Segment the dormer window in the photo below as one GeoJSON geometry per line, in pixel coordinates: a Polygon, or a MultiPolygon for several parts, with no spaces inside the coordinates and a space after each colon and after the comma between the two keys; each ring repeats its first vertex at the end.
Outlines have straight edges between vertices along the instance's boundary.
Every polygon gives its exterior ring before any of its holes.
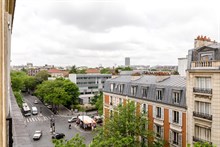
{"type": "Polygon", "coordinates": [[[156,100],[160,100],[160,102],[163,98],[163,89],[157,89],[156,92],[156,100]]]}
{"type": "Polygon", "coordinates": [[[142,94],[143,98],[146,98],[147,96],[148,89],[145,87],[142,89],[142,94]]]}
{"type": "Polygon", "coordinates": [[[135,96],[137,92],[137,86],[131,86],[131,95],[135,96]]]}
{"type": "Polygon", "coordinates": [[[213,60],[213,54],[211,53],[202,53],[200,56],[200,60],[203,61],[208,61],[213,60]]]}
{"type": "Polygon", "coordinates": [[[173,94],[173,103],[175,104],[179,104],[180,102],[180,98],[181,94],[180,96],[180,91],[174,91],[173,94]]]}
{"type": "Polygon", "coordinates": [[[110,92],[113,92],[115,84],[113,83],[111,83],[110,88],[110,92]]]}
{"type": "Polygon", "coordinates": [[[118,87],[119,92],[122,93],[123,93],[124,88],[124,84],[119,84],[118,87]]]}

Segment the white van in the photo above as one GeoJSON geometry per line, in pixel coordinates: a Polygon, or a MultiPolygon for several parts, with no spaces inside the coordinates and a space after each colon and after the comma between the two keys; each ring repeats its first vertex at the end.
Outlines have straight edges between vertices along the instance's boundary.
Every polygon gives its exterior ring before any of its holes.
{"type": "Polygon", "coordinates": [[[38,112],[37,107],[32,107],[32,114],[34,115],[38,114],[38,112]]]}

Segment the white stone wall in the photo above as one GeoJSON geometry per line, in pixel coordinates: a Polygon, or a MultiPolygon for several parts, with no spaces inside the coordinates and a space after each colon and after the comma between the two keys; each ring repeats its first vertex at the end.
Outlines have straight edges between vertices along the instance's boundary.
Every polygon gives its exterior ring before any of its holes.
{"type": "Polygon", "coordinates": [[[187,62],[187,58],[178,58],[178,71],[181,77],[182,76],[186,76],[187,62]]]}

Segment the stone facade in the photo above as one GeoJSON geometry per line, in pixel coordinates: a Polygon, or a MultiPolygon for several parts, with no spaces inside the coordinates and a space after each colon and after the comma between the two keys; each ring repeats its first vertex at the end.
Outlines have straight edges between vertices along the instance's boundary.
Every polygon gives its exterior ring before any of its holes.
{"type": "Polygon", "coordinates": [[[0,140],[0,146],[3,147],[8,146],[8,141],[9,143],[8,136],[9,136],[8,127],[6,119],[8,116],[10,110],[10,108],[9,85],[10,81],[9,78],[10,58],[10,50],[11,44],[10,46],[11,39],[10,41],[11,36],[11,32],[13,23],[13,19],[15,6],[15,0],[0,0],[0,16],[1,20],[0,27],[0,76],[0,107],[0,133],[1,131],[0,140]]]}
{"type": "MultiPolygon", "coordinates": [[[[196,48],[190,51],[193,55],[188,55],[192,58],[188,58],[189,64],[187,72],[187,84],[186,88],[187,106],[188,107],[187,114],[187,142],[192,145],[194,142],[201,141],[208,142],[216,146],[220,146],[220,113],[220,60],[220,44],[210,40],[203,40],[204,42],[200,39],[200,45],[196,46],[196,48]],[[207,45],[207,41],[209,42],[207,45]]],[[[199,44],[196,41],[195,44],[199,44]]]]}

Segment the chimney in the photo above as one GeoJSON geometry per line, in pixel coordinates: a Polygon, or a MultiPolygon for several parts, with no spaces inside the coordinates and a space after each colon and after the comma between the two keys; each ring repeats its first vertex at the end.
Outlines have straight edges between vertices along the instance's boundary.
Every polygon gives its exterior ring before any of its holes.
{"type": "Polygon", "coordinates": [[[205,36],[203,38],[203,35],[199,36],[198,35],[196,39],[194,39],[194,48],[199,48],[200,47],[209,45],[215,43],[215,41],[211,41],[211,39],[209,37],[205,36]]]}

